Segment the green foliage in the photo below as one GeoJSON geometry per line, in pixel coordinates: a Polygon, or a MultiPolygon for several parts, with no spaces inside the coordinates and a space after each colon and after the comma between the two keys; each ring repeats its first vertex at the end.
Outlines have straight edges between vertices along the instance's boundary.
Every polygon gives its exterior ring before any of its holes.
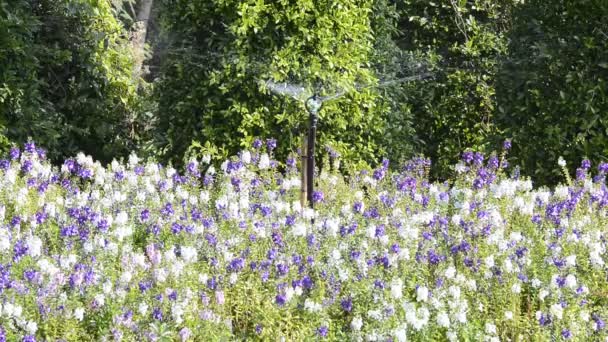
{"type": "Polygon", "coordinates": [[[514,142],[514,160],[526,172],[542,183],[553,183],[559,179],[561,172],[554,166],[560,155],[573,165],[577,165],[584,156],[597,160],[605,160],[608,153],[608,120],[608,82],[608,3],[604,1],[580,1],[575,3],[567,1],[537,1],[533,0],[518,8],[514,15],[513,29],[509,34],[509,58],[502,63],[498,91],[498,108],[497,115],[503,134],[511,136],[514,142]]]}
{"type": "Polygon", "coordinates": [[[137,105],[135,87],[131,77],[131,58],[124,29],[116,19],[108,2],[95,0],[50,0],[33,2],[20,0],[0,3],[0,108],[0,122],[3,137],[20,143],[32,136],[49,150],[51,157],[58,158],[81,151],[94,155],[97,159],[106,160],[124,154],[131,148],[129,119],[137,105]]]}
{"type": "Polygon", "coordinates": [[[497,61],[506,54],[506,40],[505,35],[510,23],[510,15],[515,1],[478,0],[474,1],[445,1],[408,0],[400,1],[398,9],[402,16],[399,22],[400,35],[396,38],[400,47],[405,50],[422,52],[427,56],[431,69],[434,73],[434,79],[423,84],[416,83],[409,86],[409,95],[402,102],[408,104],[414,116],[415,128],[422,143],[420,148],[434,161],[434,175],[444,174],[448,168],[458,157],[460,152],[468,148],[479,150],[491,150],[494,146],[490,144],[490,138],[495,130],[494,121],[496,90],[495,78],[497,71],[497,61]]]}
{"type": "Polygon", "coordinates": [[[348,162],[363,164],[388,156],[393,161],[407,159],[419,151],[433,160],[432,176],[444,175],[465,148],[488,152],[506,137],[514,140],[509,162],[522,166],[522,172],[543,184],[554,184],[561,175],[555,164],[560,154],[572,165],[583,156],[602,161],[608,153],[606,113],[608,109],[608,3],[603,0],[564,1],[518,0],[398,0],[156,0],[148,36],[154,48],[147,62],[154,69],[145,79],[159,78],[149,85],[134,79],[132,49],[127,28],[132,28],[141,0],[16,0],[0,2],[0,153],[13,143],[25,141],[31,137],[47,148],[54,161],[82,150],[105,162],[136,150],[179,165],[186,154],[201,150],[217,158],[230,156],[259,137],[277,137],[280,159],[297,149],[309,121],[302,101],[270,92],[265,80],[302,85],[310,92],[328,95],[342,92],[346,95],[325,103],[319,115],[318,146],[330,145],[348,162]],[[433,75],[429,80],[378,87],[387,81],[425,72],[433,75]]]}
{"type": "MultiPolygon", "coordinates": [[[[351,160],[373,160],[387,151],[385,142],[399,140],[403,153],[411,151],[409,142],[401,132],[408,132],[409,123],[391,113],[391,109],[401,105],[382,100],[378,92],[366,86],[376,84],[376,75],[371,65],[380,58],[373,51],[379,42],[373,28],[391,29],[373,9],[378,4],[368,0],[312,1],[251,1],[165,0],[161,11],[164,30],[169,46],[164,61],[162,77],[156,88],[159,101],[159,144],[165,157],[179,159],[192,140],[210,141],[233,153],[240,147],[250,145],[256,136],[278,137],[281,156],[296,147],[306,126],[307,116],[302,103],[287,97],[272,94],[261,84],[265,80],[294,83],[329,94],[344,90],[348,95],[325,104],[320,114],[319,131],[320,145],[331,144],[351,160]],[[389,141],[383,137],[389,126],[395,132],[389,141]]],[[[383,36],[390,38],[390,31],[383,36]]]]}

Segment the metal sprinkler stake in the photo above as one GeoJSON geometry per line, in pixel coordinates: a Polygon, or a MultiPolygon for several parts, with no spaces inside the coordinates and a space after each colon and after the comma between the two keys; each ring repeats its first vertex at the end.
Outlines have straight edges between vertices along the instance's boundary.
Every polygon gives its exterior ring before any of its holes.
{"type": "MultiPolygon", "coordinates": [[[[314,194],[314,172],[315,168],[314,155],[318,114],[323,104],[327,101],[337,99],[347,94],[347,90],[343,89],[331,95],[321,97],[317,93],[313,93],[310,97],[306,98],[311,92],[301,85],[286,83],[276,83],[272,80],[268,80],[263,83],[274,93],[285,96],[289,96],[296,100],[304,103],[305,107],[309,114],[310,123],[308,134],[308,140],[303,134],[302,159],[302,185],[300,199],[302,209],[305,205],[305,199],[307,199],[309,207],[314,209],[313,192],[314,194]]],[[[375,85],[363,86],[356,86],[355,89],[359,90],[373,88],[385,87],[399,83],[423,79],[432,75],[425,72],[424,74],[385,81],[375,85]]]]}
{"type": "Polygon", "coordinates": [[[310,123],[308,135],[307,150],[306,154],[307,162],[307,177],[307,197],[308,203],[311,209],[314,209],[313,192],[314,194],[314,175],[315,165],[314,156],[315,150],[316,132],[318,120],[318,113],[323,103],[318,98],[317,93],[306,99],[305,106],[309,114],[310,123]]]}

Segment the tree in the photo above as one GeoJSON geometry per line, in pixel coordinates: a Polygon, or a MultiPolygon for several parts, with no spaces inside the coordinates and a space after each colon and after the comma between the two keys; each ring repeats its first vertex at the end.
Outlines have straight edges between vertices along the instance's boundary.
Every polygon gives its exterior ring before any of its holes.
{"type": "Polygon", "coordinates": [[[212,141],[230,153],[250,144],[256,136],[277,137],[283,154],[297,146],[306,118],[302,105],[287,98],[271,94],[263,85],[264,80],[294,83],[328,94],[347,90],[347,97],[325,104],[320,114],[319,136],[321,145],[330,143],[344,155],[356,160],[374,160],[386,151],[383,138],[391,103],[379,101],[379,92],[363,86],[375,84],[377,79],[373,64],[373,50],[376,38],[372,29],[374,1],[368,0],[241,1],[197,0],[164,0],[160,11],[166,38],[170,43],[157,89],[159,101],[159,145],[164,155],[174,160],[180,157],[192,140],[212,141]]]}
{"type": "Polygon", "coordinates": [[[530,0],[518,8],[514,14],[513,28],[509,34],[509,57],[501,63],[498,84],[498,104],[497,119],[503,134],[513,138],[514,145],[512,162],[522,166],[522,170],[535,178],[539,183],[548,184],[562,180],[556,164],[559,156],[563,156],[573,168],[585,156],[597,161],[605,160],[608,153],[608,96],[608,3],[602,0],[568,1],[550,1],[530,0]]]}
{"type": "Polygon", "coordinates": [[[135,88],[131,78],[132,60],[124,29],[116,19],[108,2],[89,0],[51,0],[31,1],[17,0],[0,4],[0,67],[0,117],[4,136],[15,142],[22,142],[31,137],[47,148],[51,157],[56,159],[82,151],[106,161],[125,154],[133,147],[130,137],[131,130],[124,118],[137,107],[135,88]]]}

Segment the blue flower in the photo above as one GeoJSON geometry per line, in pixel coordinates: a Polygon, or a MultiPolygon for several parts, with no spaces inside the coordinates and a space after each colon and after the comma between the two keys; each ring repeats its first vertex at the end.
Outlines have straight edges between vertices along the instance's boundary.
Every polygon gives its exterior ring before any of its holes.
{"type": "Polygon", "coordinates": [[[322,326],[317,329],[317,331],[318,335],[323,338],[327,337],[329,330],[327,326],[322,326]]]}

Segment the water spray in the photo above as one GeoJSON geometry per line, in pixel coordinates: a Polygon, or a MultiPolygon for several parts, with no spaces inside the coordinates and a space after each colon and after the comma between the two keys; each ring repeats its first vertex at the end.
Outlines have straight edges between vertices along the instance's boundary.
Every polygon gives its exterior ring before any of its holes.
{"type": "MultiPolygon", "coordinates": [[[[314,180],[315,162],[314,158],[317,126],[318,122],[318,115],[324,103],[331,100],[337,99],[347,94],[347,90],[342,90],[328,96],[321,97],[317,92],[313,92],[298,84],[282,83],[276,83],[271,80],[264,82],[268,89],[277,94],[291,97],[296,100],[303,103],[309,115],[309,127],[307,137],[303,137],[302,141],[301,170],[302,179],[301,186],[301,196],[300,200],[302,209],[307,204],[312,209],[314,209],[314,202],[313,198],[314,190],[314,180]]],[[[423,74],[384,81],[375,85],[357,86],[353,89],[360,90],[371,88],[387,87],[396,84],[417,80],[421,80],[432,76],[429,72],[423,74]]]]}

